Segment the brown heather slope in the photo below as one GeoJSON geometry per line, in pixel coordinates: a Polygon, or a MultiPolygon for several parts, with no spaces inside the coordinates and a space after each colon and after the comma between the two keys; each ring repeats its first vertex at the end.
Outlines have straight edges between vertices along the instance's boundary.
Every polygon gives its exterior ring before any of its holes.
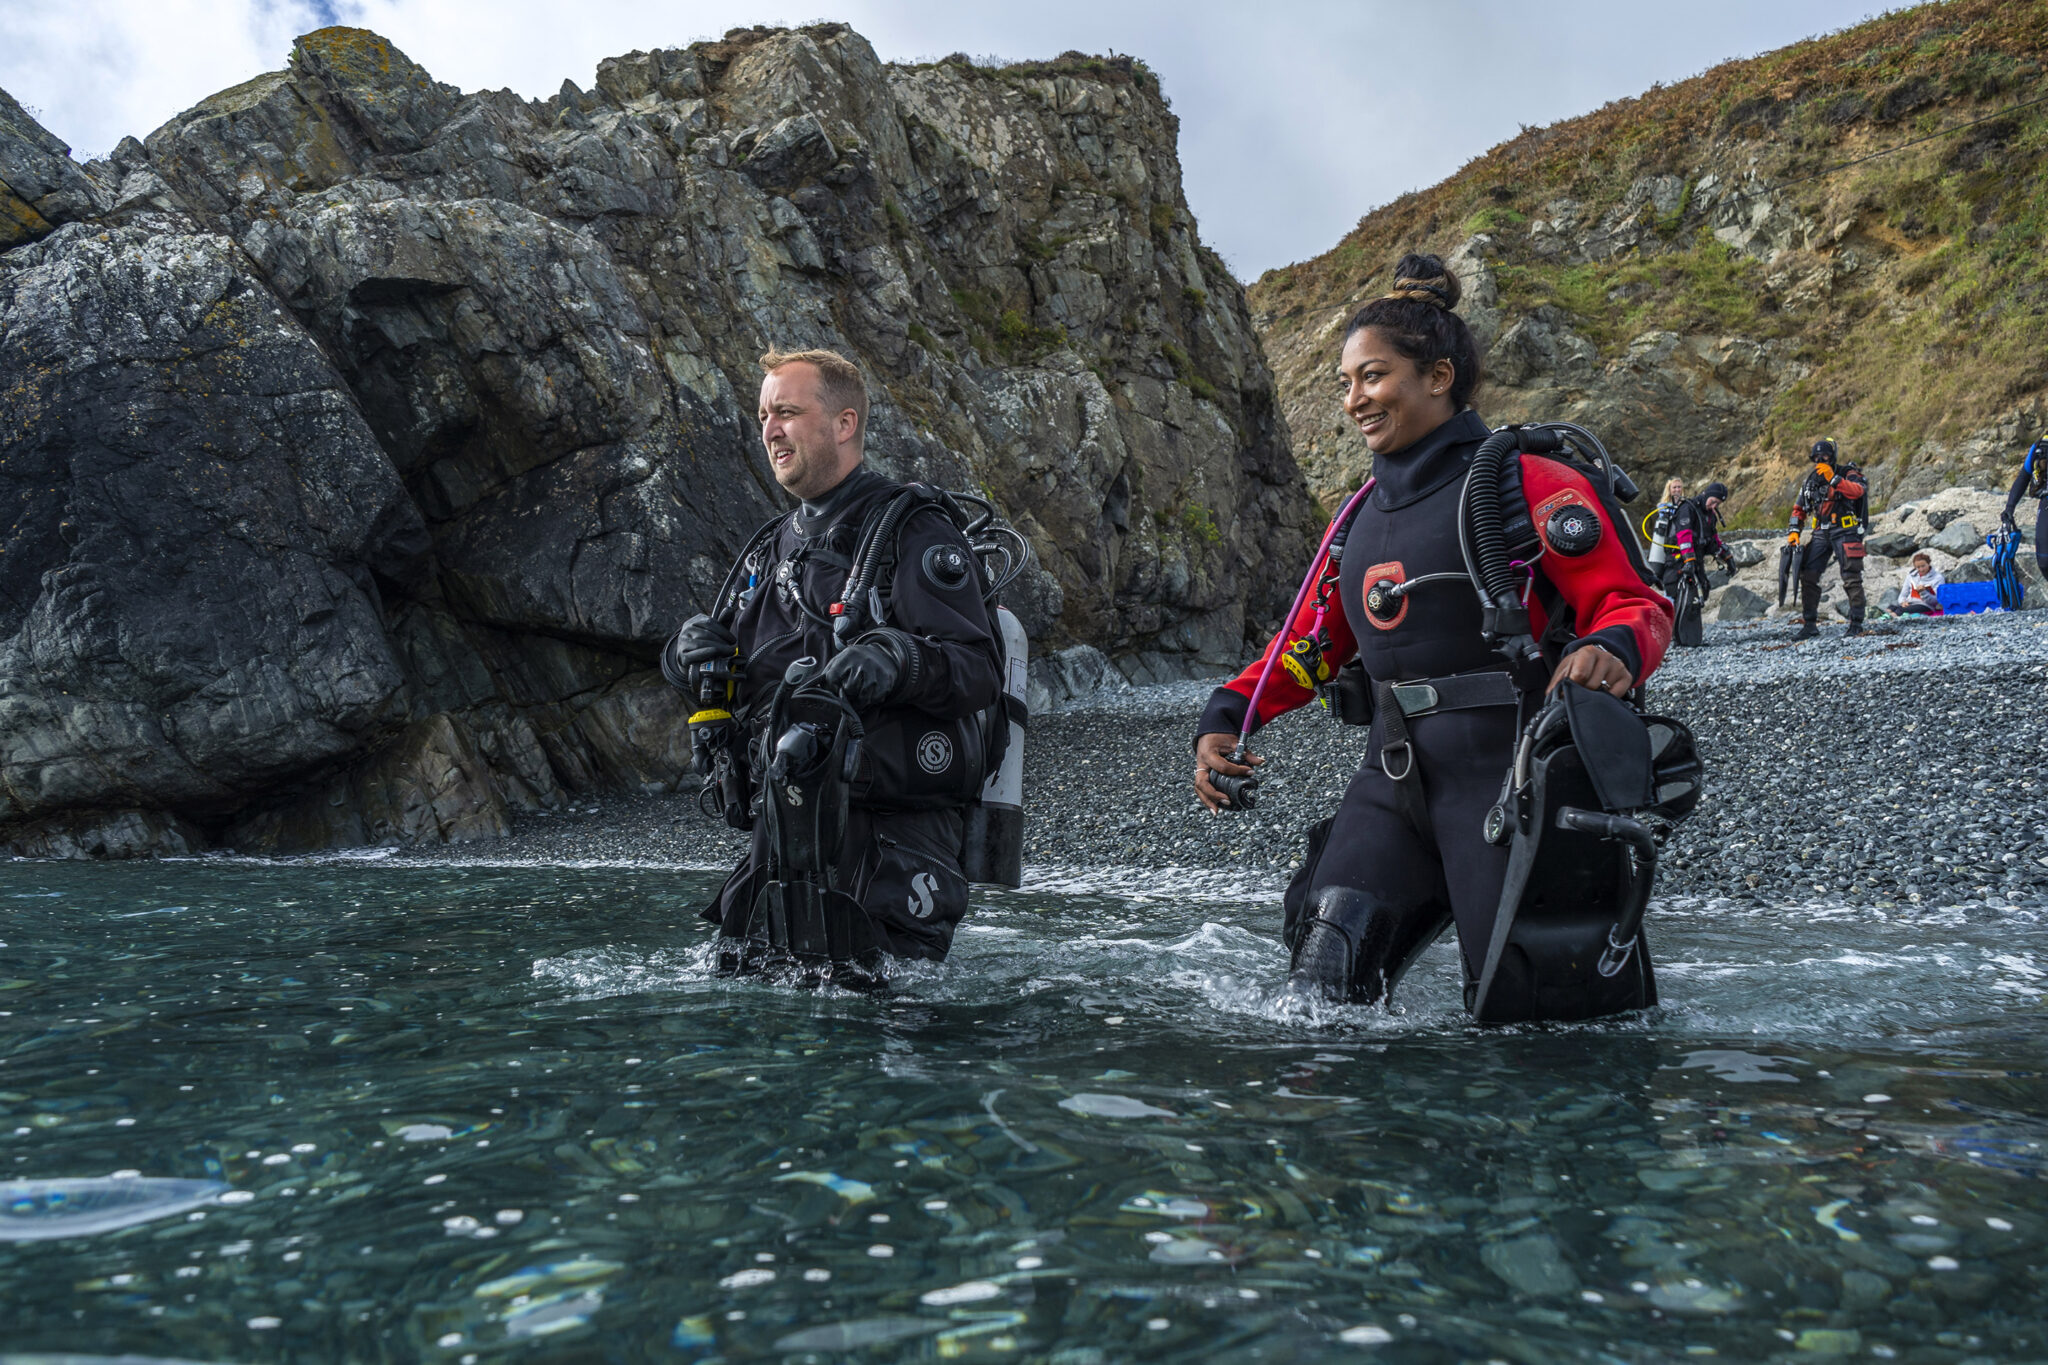
{"type": "Polygon", "coordinates": [[[1707,73],[1514,138],[1437,185],[1374,211],[1326,255],[1264,275],[1249,291],[1255,320],[1278,378],[1298,457],[1325,506],[1364,475],[1368,454],[1337,411],[1330,377],[1344,317],[1387,287],[1392,261],[1413,248],[1451,256],[1468,289],[1465,311],[1489,352],[1478,408],[1491,421],[1569,418],[1597,430],[1647,489],[1668,475],[1729,477],[1741,522],[1775,525],[1812,439],[1831,434],[1873,474],[1877,506],[1959,482],[2000,484],[2048,417],[2048,133],[2048,0],[1957,0],[1914,8],[1707,73]]]}

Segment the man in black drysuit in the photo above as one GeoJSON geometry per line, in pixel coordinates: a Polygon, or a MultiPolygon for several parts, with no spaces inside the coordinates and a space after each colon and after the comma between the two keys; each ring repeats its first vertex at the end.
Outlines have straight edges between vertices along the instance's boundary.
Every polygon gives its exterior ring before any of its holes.
{"type": "MultiPolygon", "coordinates": [[[[981,760],[973,718],[998,698],[1000,657],[979,563],[949,516],[929,502],[908,513],[895,539],[894,569],[882,578],[886,618],[838,646],[831,625],[865,521],[904,489],[862,463],[868,405],[861,371],[835,352],[805,351],[764,355],[759,414],[762,440],[774,476],[802,505],[748,556],[731,597],[686,623],[664,652],[663,669],[671,682],[695,697],[699,667],[738,654],[743,665],[733,709],[742,736],[755,742],[766,727],[771,697],[791,664],[804,657],[825,661],[823,679],[859,712],[866,732],[842,856],[829,881],[862,905],[891,955],[942,960],[968,904],[962,859],[964,809],[979,791],[981,760]]],[[[753,770],[750,851],[703,913],[729,939],[744,938],[756,898],[772,867],[766,820],[759,817],[761,774],[753,770]]]]}
{"type": "Polygon", "coordinates": [[[1797,545],[1802,527],[1810,524],[1812,533],[1799,557],[1799,571],[1802,624],[1794,638],[1800,640],[1816,637],[1822,578],[1831,559],[1838,564],[1848,608],[1847,636],[1863,635],[1866,603],[1863,579],[1867,517],[1867,487],[1860,467],[1839,460],[1836,442],[1824,438],[1812,447],[1813,468],[1798,491],[1790,518],[1788,542],[1797,545]]]}

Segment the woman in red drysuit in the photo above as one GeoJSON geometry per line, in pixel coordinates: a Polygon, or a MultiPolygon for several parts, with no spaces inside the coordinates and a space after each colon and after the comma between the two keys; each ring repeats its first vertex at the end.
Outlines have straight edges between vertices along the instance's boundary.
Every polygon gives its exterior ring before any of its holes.
{"type": "MultiPolygon", "coordinates": [[[[1531,635],[1556,642],[1545,653],[1549,676],[1519,683],[1482,634],[1482,612],[1460,549],[1459,508],[1465,473],[1488,428],[1468,404],[1481,372],[1471,332],[1456,313],[1460,284],[1435,256],[1410,256],[1398,263],[1393,291],[1361,308],[1347,327],[1339,366],[1344,408],[1374,455],[1373,485],[1314,568],[1315,594],[1267,649],[1267,656],[1322,629],[1321,666],[1332,671],[1355,655],[1373,686],[1377,714],[1367,756],[1332,821],[1312,834],[1309,855],[1289,890],[1284,935],[1299,962],[1306,926],[1320,920],[1344,934],[1356,965],[1346,999],[1382,1003],[1410,961],[1451,923],[1456,926],[1469,988],[1484,956],[1500,898],[1509,850],[1486,841],[1481,825],[1500,792],[1525,704],[1541,691],[1567,684],[1625,695],[1657,668],[1671,639],[1672,607],[1644,581],[1621,538],[1628,534],[1575,465],[1530,454],[1508,459],[1503,505],[1524,501],[1536,538],[1529,605],[1531,635]],[[1398,709],[1406,725],[1388,726],[1388,710],[1398,709]]],[[[1247,713],[1266,667],[1264,657],[1213,694],[1197,727],[1195,792],[1213,812],[1229,804],[1209,775],[1249,776],[1262,757],[1231,758],[1240,734],[1310,701],[1316,693],[1288,670],[1272,669],[1247,728],[1247,713]]]]}

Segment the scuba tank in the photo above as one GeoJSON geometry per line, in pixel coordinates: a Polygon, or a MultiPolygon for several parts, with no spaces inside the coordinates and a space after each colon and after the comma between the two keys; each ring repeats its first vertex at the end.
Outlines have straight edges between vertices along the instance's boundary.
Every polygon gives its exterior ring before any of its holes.
{"type": "Polygon", "coordinates": [[[889,606],[883,589],[895,572],[897,536],[908,516],[920,506],[934,505],[954,523],[981,569],[983,602],[988,606],[1001,656],[1002,690],[994,705],[966,723],[966,731],[979,739],[982,781],[965,803],[962,867],[966,881],[1016,888],[1022,879],[1024,733],[1027,726],[1028,639],[1017,616],[998,602],[999,594],[1030,564],[1030,547],[1021,535],[998,519],[988,499],[912,482],[865,523],[833,621],[835,640],[848,640],[866,625],[887,622],[889,606]]]}
{"type": "Polygon", "coordinates": [[[1007,607],[996,606],[994,614],[1004,657],[1004,690],[997,707],[986,716],[989,727],[1007,725],[1007,742],[977,801],[966,811],[962,872],[969,883],[988,883],[1015,889],[1021,885],[1023,841],[1023,755],[1028,714],[1027,697],[1028,640],[1020,621],[1007,607]]]}

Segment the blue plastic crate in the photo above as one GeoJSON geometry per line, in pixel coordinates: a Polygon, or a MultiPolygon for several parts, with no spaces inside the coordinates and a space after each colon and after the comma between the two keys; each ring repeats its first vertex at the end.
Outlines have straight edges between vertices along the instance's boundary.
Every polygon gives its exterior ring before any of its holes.
{"type": "Polygon", "coordinates": [[[1990,582],[1941,583],[1935,591],[1945,614],[1973,614],[1988,611],[2000,611],[1995,584],[1990,582]]]}

